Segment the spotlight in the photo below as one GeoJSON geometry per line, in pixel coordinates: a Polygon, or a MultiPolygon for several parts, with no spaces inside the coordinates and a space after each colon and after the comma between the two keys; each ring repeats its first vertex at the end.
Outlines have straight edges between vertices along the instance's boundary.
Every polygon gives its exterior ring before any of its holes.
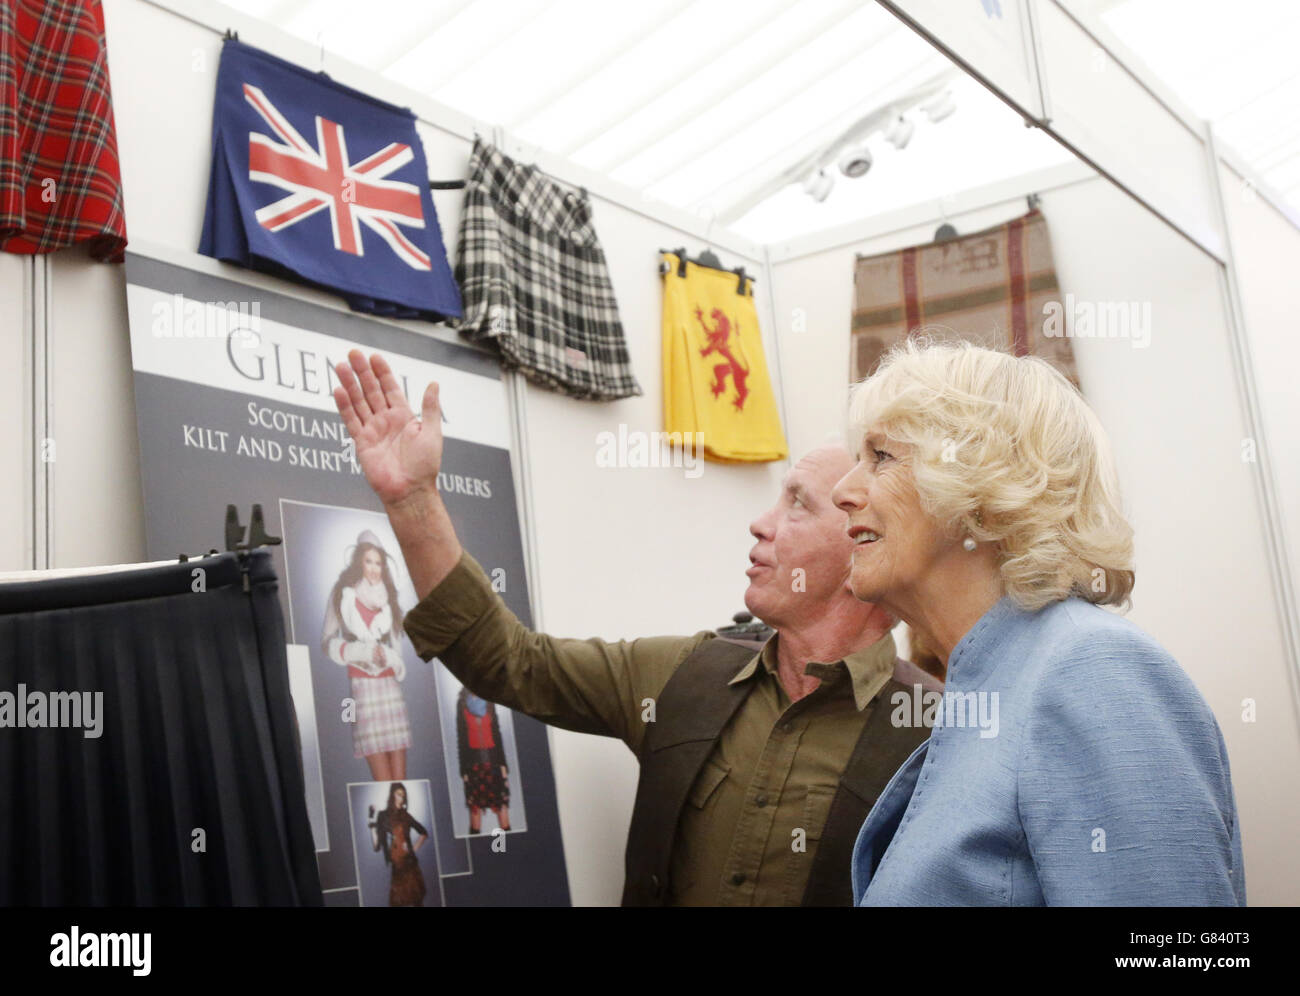
{"type": "Polygon", "coordinates": [[[887,141],[894,145],[896,149],[901,150],[908,144],[915,130],[915,126],[913,122],[900,115],[887,129],[884,136],[887,141]]]}
{"type": "Polygon", "coordinates": [[[820,169],[815,173],[810,175],[803,183],[803,190],[817,202],[824,202],[834,184],[833,176],[824,169],[820,169]]]}
{"type": "Polygon", "coordinates": [[[955,110],[955,103],[950,90],[945,90],[940,96],[921,107],[931,123],[937,123],[952,114],[955,110]]]}
{"type": "Polygon", "coordinates": [[[871,168],[873,160],[870,152],[866,145],[848,148],[840,155],[838,162],[838,167],[843,175],[850,178],[856,178],[862,176],[871,168]]]}

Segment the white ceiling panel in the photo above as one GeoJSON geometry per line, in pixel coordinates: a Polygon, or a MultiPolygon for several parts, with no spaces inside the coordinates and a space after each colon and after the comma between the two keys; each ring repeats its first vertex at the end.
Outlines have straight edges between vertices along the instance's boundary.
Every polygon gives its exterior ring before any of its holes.
{"type": "MultiPolygon", "coordinates": [[[[660,201],[711,219],[731,208],[732,228],[758,242],[773,242],[1066,160],[1069,155],[976,84],[961,78],[951,88],[958,109],[936,124],[913,108],[904,111],[917,127],[907,148],[896,149],[876,130],[864,139],[875,161],[867,175],[852,181],[830,168],[836,186],[823,203],[814,202],[790,176],[795,166],[837,147],[847,129],[952,69],[946,60],[872,0],[517,0],[231,0],[231,5],[486,123],[503,127],[516,139],[607,175],[660,201]]],[[[1076,0],[1112,31],[1273,185],[1300,204],[1300,75],[1293,55],[1300,28],[1300,2],[1272,0],[1076,0]]]]}

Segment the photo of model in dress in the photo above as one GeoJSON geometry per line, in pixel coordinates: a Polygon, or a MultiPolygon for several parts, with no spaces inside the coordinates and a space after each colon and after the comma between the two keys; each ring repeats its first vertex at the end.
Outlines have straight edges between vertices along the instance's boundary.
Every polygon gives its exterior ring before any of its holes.
{"type": "Polygon", "coordinates": [[[434,817],[428,780],[417,779],[408,781],[353,783],[348,785],[357,876],[359,905],[405,907],[443,905],[435,847],[425,847],[430,841],[434,817]]]}
{"type": "Polygon", "coordinates": [[[407,672],[400,648],[402,615],[388,553],[374,531],[363,530],[347,555],[347,564],[336,579],[325,607],[321,649],[334,663],[348,670],[355,707],[353,730],[354,757],[365,758],[374,781],[400,780],[406,777],[406,754],[411,745],[411,728],[401,684],[407,672]]]}
{"type": "Polygon", "coordinates": [[[481,698],[465,687],[435,658],[438,704],[446,767],[451,822],[455,837],[491,836],[494,832],[521,832],[527,830],[523,787],[518,773],[519,766],[512,710],[481,698]]]}
{"type": "Polygon", "coordinates": [[[469,817],[469,834],[481,834],[483,811],[495,814],[499,828],[506,831],[511,829],[509,821],[509,769],[506,759],[495,705],[462,688],[457,703],[457,725],[458,759],[469,817]]]}
{"type": "Polygon", "coordinates": [[[385,863],[392,869],[389,900],[389,906],[422,906],[427,891],[416,854],[428,839],[428,831],[408,812],[405,786],[398,782],[391,784],[387,806],[376,814],[373,804],[369,808],[372,849],[383,852],[385,863]],[[412,832],[419,835],[412,846],[412,832]]]}

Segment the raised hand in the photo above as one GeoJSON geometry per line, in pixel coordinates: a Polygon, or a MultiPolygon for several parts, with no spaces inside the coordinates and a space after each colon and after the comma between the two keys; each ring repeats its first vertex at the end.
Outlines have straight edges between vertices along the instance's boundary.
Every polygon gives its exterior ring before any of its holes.
{"type": "Polygon", "coordinates": [[[424,393],[420,418],[413,413],[392,370],[382,356],[375,354],[368,360],[360,350],[351,350],[348,363],[338,363],[335,369],[341,384],[332,392],[337,408],[355,444],[356,456],[369,484],[386,506],[400,504],[415,494],[436,491],[436,479],[441,464],[443,445],[438,383],[431,382],[424,393]]]}

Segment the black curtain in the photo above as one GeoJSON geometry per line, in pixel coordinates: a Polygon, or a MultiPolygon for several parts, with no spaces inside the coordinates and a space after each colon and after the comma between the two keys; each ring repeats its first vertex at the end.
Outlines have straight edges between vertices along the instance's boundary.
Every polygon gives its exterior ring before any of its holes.
{"type": "Polygon", "coordinates": [[[306,808],[302,770],[287,670],[284,626],[269,552],[258,550],[135,570],[0,585],[0,904],[34,906],[321,905],[320,884],[306,808]],[[34,697],[73,692],[102,693],[99,737],[84,728],[16,727],[22,692],[29,711],[34,697]]]}

